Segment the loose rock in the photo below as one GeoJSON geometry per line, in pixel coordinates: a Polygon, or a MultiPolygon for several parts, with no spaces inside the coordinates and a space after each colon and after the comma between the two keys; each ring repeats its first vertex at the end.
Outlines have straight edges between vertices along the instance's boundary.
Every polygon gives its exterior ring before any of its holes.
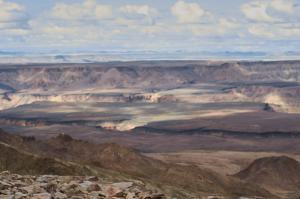
{"type": "Polygon", "coordinates": [[[165,199],[166,197],[162,194],[153,194],[153,191],[146,189],[143,183],[130,182],[104,183],[104,180],[97,177],[87,176],[88,177],[80,176],[58,176],[52,175],[30,176],[24,176],[10,173],[6,171],[0,173],[0,198],[3,199],[104,199],[108,198],[123,199],[165,199]]]}

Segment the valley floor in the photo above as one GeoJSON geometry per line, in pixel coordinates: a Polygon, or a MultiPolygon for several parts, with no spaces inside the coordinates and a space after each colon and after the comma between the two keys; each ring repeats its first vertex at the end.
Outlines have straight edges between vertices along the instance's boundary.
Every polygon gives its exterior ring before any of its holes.
{"type": "Polygon", "coordinates": [[[300,162],[300,153],[290,153],[268,152],[254,152],[246,151],[248,152],[238,151],[223,151],[201,150],[196,150],[194,151],[187,151],[168,153],[145,153],[145,155],[153,158],[161,160],[166,162],[184,165],[196,165],[202,168],[206,168],[214,171],[220,174],[225,175],[232,175],[246,168],[250,163],[259,158],[275,156],[287,156],[292,158],[300,162]]]}

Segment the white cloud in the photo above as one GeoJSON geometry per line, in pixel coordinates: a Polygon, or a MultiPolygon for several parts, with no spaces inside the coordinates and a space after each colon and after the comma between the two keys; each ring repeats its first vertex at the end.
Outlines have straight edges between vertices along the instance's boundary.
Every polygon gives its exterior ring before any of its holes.
{"type": "Polygon", "coordinates": [[[136,26],[136,22],[133,20],[128,19],[120,17],[119,17],[115,19],[114,22],[115,24],[120,26],[131,27],[136,26]]]}
{"type": "Polygon", "coordinates": [[[218,24],[221,28],[226,29],[233,29],[238,27],[239,26],[238,22],[235,21],[235,20],[224,18],[220,18],[218,24]]]}
{"type": "Polygon", "coordinates": [[[27,25],[28,19],[28,17],[25,11],[26,11],[25,7],[22,6],[22,5],[15,3],[8,2],[3,0],[0,0],[0,28],[1,30],[10,29],[27,29],[28,27],[28,23],[27,25]]]}
{"type": "MultiPolygon", "coordinates": [[[[114,22],[124,32],[131,30],[132,32],[132,30],[137,33],[138,32],[146,34],[151,34],[165,32],[170,30],[165,28],[167,27],[165,24],[158,23],[152,24],[148,24],[140,23],[140,21],[136,20],[129,19],[123,18],[117,18],[114,22]],[[124,29],[125,27],[125,31],[124,29]]],[[[168,27],[169,29],[171,25],[169,25],[168,27]]]]}
{"type": "Polygon", "coordinates": [[[217,33],[214,27],[213,26],[203,25],[192,25],[187,28],[192,32],[192,34],[195,36],[207,36],[212,34],[212,32],[215,36],[217,33]]]}
{"type": "Polygon", "coordinates": [[[197,24],[189,25],[188,28],[195,36],[223,36],[227,34],[236,34],[236,32],[232,32],[233,29],[237,29],[240,25],[234,21],[224,18],[220,18],[217,22],[209,24],[197,24]]]}
{"type": "Polygon", "coordinates": [[[285,24],[280,26],[279,26],[277,30],[277,34],[283,37],[290,38],[295,38],[293,37],[299,38],[300,36],[300,26],[296,26],[293,24],[285,24]]]}
{"type": "Polygon", "coordinates": [[[248,19],[259,22],[273,22],[277,20],[271,16],[267,13],[267,9],[269,5],[268,1],[264,0],[266,1],[255,1],[244,4],[241,6],[241,10],[248,19]]]}
{"type": "Polygon", "coordinates": [[[299,26],[297,22],[297,16],[293,14],[295,12],[294,8],[295,6],[292,0],[263,0],[265,1],[259,0],[261,1],[256,1],[248,3],[242,5],[241,9],[247,18],[255,22],[256,23],[249,23],[247,28],[248,33],[254,36],[263,38],[272,39],[287,39],[290,37],[294,37],[299,36],[299,26]],[[291,15],[288,18],[285,14],[291,15]]]}
{"type": "Polygon", "coordinates": [[[58,19],[69,20],[93,19],[106,19],[112,17],[112,7],[108,5],[105,5],[99,4],[94,0],[85,0],[81,3],[68,4],[64,3],[57,3],[53,8],[51,12],[52,16],[58,19]]]}
{"type": "MultiPolygon", "coordinates": [[[[28,46],[32,44],[48,46],[93,46],[124,47],[133,48],[139,46],[140,48],[147,47],[160,48],[160,46],[189,48],[193,46],[198,49],[200,43],[210,45],[214,48],[225,46],[235,46],[231,42],[236,41],[238,45],[244,42],[255,48],[254,41],[265,41],[269,42],[283,40],[299,40],[300,34],[299,12],[292,0],[245,0],[243,4],[238,5],[245,17],[240,19],[238,13],[234,12],[230,13],[229,9],[217,9],[215,13],[211,13],[206,10],[195,0],[177,0],[170,6],[153,7],[145,1],[139,1],[140,4],[132,4],[128,1],[121,1],[122,5],[113,3],[105,5],[100,2],[108,1],[94,0],[57,1],[46,11],[35,14],[29,22],[25,7],[20,4],[9,2],[11,0],[0,0],[0,40],[27,42],[28,46]],[[165,9],[169,9],[169,13],[162,13],[165,9]]],[[[228,3],[235,4],[233,0],[228,3]]]]}
{"type": "Polygon", "coordinates": [[[166,28],[161,27],[163,26],[155,25],[151,25],[153,26],[149,26],[141,27],[140,30],[142,33],[149,34],[160,33],[166,30],[164,29],[166,28]]]}
{"type": "Polygon", "coordinates": [[[299,37],[299,24],[297,18],[294,2],[291,0],[259,0],[242,5],[241,9],[247,18],[255,22],[256,23],[249,23],[247,28],[248,33],[254,36],[263,38],[280,40],[278,39],[290,39],[290,37],[299,37]],[[289,14],[291,16],[286,16],[285,14],[289,14]]]}
{"type": "Polygon", "coordinates": [[[174,16],[176,17],[178,22],[181,23],[196,23],[204,16],[208,14],[203,8],[201,8],[199,4],[195,3],[188,3],[182,0],[178,0],[171,8],[171,11],[174,16]]]}
{"type": "Polygon", "coordinates": [[[263,24],[265,25],[259,24],[253,25],[248,28],[248,32],[253,35],[259,37],[271,39],[278,39],[276,40],[284,39],[288,39],[299,38],[300,36],[300,26],[296,26],[295,24],[291,24],[288,23],[284,24],[280,24],[276,26],[275,26],[271,24],[263,24]]]}
{"type": "MultiPolygon", "coordinates": [[[[4,34],[8,36],[23,36],[28,35],[29,31],[28,29],[12,28],[8,29],[5,29],[1,31],[1,34],[4,34]]],[[[1,26],[1,23],[0,25],[1,26]]],[[[0,28],[1,30],[1,27],[0,28]]]]}
{"type": "Polygon", "coordinates": [[[258,22],[270,22],[281,21],[284,19],[279,19],[271,15],[270,13],[274,13],[274,11],[281,12],[279,13],[293,14],[294,10],[294,4],[292,0],[257,0],[259,1],[254,1],[247,3],[246,3],[241,6],[241,10],[248,19],[258,22]]]}
{"type": "Polygon", "coordinates": [[[96,5],[95,9],[95,13],[96,19],[106,19],[112,17],[112,10],[111,6],[103,5],[96,5]]]}
{"type": "Polygon", "coordinates": [[[142,15],[146,17],[156,17],[154,16],[158,15],[158,11],[154,8],[148,5],[125,5],[120,8],[120,11],[126,14],[131,15],[142,15]]]}
{"type": "Polygon", "coordinates": [[[7,2],[3,0],[0,0],[0,22],[9,22],[18,20],[22,20],[24,16],[24,14],[25,8],[22,6],[16,3],[7,2]]]}
{"type": "Polygon", "coordinates": [[[270,38],[274,38],[275,35],[274,35],[272,31],[270,31],[267,27],[259,25],[253,25],[248,28],[248,32],[253,35],[259,37],[270,38]]]}
{"type": "MultiPolygon", "coordinates": [[[[118,13],[123,15],[123,16],[118,18],[123,18],[123,23],[124,22],[128,21],[127,22],[129,28],[132,27],[136,28],[136,26],[141,26],[141,29],[143,28],[142,26],[155,25],[157,17],[159,13],[158,13],[157,9],[154,8],[148,5],[144,4],[145,5],[125,5],[119,8],[120,13],[118,13]]],[[[119,22],[122,22],[122,20],[119,19],[119,22]]]]}
{"type": "Polygon", "coordinates": [[[283,35],[287,37],[298,37],[299,39],[300,35],[300,29],[298,26],[298,28],[282,29],[280,30],[282,34],[283,35]]]}
{"type": "Polygon", "coordinates": [[[90,43],[94,41],[99,41],[110,38],[115,35],[119,31],[115,31],[116,28],[113,23],[113,15],[112,6],[108,5],[99,4],[96,0],[84,0],[78,3],[57,3],[47,12],[46,12],[38,18],[31,21],[31,25],[33,28],[34,40],[40,40],[59,41],[79,43],[83,43],[85,42],[90,43]]]}
{"type": "Polygon", "coordinates": [[[66,27],[54,25],[50,25],[52,26],[43,27],[42,32],[47,34],[48,35],[56,37],[57,36],[61,38],[69,39],[70,40],[77,39],[78,37],[78,35],[80,35],[80,39],[88,40],[91,41],[97,39],[103,38],[106,36],[103,32],[98,30],[93,27],[86,27],[83,29],[80,27],[66,27]]]}
{"type": "Polygon", "coordinates": [[[293,1],[289,0],[273,0],[270,2],[270,6],[275,10],[277,10],[277,11],[286,13],[291,14],[293,13],[293,10],[294,6],[293,1]]]}
{"type": "Polygon", "coordinates": [[[117,34],[119,34],[118,30],[112,29],[108,30],[100,28],[96,26],[90,25],[75,26],[65,25],[65,26],[50,22],[43,24],[41,22],[37,22],[33,24],[32,23],[33,31],[30,38],[26,38],[33,43],[37,43],[41,41],[51,44],[53,46],[62,46],[66,45],[68,46],[85,45],[97,43],[103,43],[104,41],[108,41],[117,34]]]}

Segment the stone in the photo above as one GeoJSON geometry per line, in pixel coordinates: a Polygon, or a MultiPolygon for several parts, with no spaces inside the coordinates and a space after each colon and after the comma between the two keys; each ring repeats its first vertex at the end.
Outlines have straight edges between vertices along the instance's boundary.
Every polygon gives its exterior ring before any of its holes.
{"type": "Polygon", "coordinates": [[[56,179],[57,177],[58,176],[50,175],[41,175],[43,176],[39,176],[35,181],[40,182],[48,183],[56,179]]]}
{"type": "Polygon", "coordinates": [[[207,199],[224,199],[224,197],[222,196],[208,196],[207,199]]]}
{"type": "Polygon", "coordinates": [[[69,196],[77,195],[81,195],[85,193],[85,192],[84,188],[80,187],[78,182],[74,181],[72,181],[65,187],[61,189],[69,196]]]}
{"type": "Polygon", "coordinates": [[[105,198],[106,196],[104,192],[100,191],[94,191],[90,193],[90,196],[97,198],[105,198]]]}
{"type": "Polygon", "coordinates": [[[29,186],[22,187],[19,189],[22,193],[26,193],[29,194],[34,193],[34,189],[33,185],[31,185],[29,186]]]}
{"type": "Polygon", "coordinates": [[[133,183],[131,182],[121,182],[119,183],[113,183],[112,186],[116,187],[123,190],[127,189],[133,186],[133,183]]]}
{"type": "Polygon", "coordinates": [[[4,195],[1,195],[1,199],[14,199],[14,196],[10,196],[6,195],[2,196],[4,195]]]}
{"type": "Polygon", "coordinates": [[[12,176],[13,181],[14,180],[22,180],[24,177],[22,175],[14,174],[12,176]]]}
{"type": "Polygon", "coordinates": [[[86,199],[84,197],[80,196],[71,196],[70,199],[86,199]]]}
{"type": "Polygon", "coordinates": [[[99,191],[101,191],[101,188],[98,184],[94,183],[90,185],[87,189],[88,192],[99,191]]]}
{"type": "Polygon", "coordinates": [[[89,181],[85,181],[79,184],[79,186],[85,190],[87,190],[89,186],[91,186],[93,183],[89,181]]]}
{"type": "Polygon", "coordinates": [[[142,191],[147,188],[132,182],[105,183],[100,183],[98,177],[72,176],[55,176],[51,175],[31,176],[23,176],[15,174],[11,174],[8,172],[4,172],[4,174],[0,176],[0,193],[0,199],[105,199],[109,198],[114,199],[121,199],[119,198],[128,199],[165,199],[164,195],[160,194],[155,194],[151,191],[146,192],[142,191]]]}
{"type": "Polygon", "coordinates": [[[123,190],[117,187],[110,185],[106,186],[105,187],[104,185],[103,190],[106,196],[111,197],[122,197],[124,195],[123,190]]]}
{"type": "Polygon", "coordinates": [[[55,199],[67,199],[68,198],[66,194],[59,192],[57,192],[53,194],[55,199]]]}
{"type": "Polygon", "coordinates": [[[139,193],[139,198],[144,199],[166,199],[165,195],[164,194],[156,193],[152,194],[154,193],[139,193]]]}
{"type": "Polygon", "coordinates": [[[14,194],[14,199],[27,199],[27,195],[20,192],[18,192],[14,194]]]}
{"type": "Polygon", "coordinates": [[[0,181],[0,190],[4,190],[10,188],[12,185],[11,184],[4,181],[0,181]]]}
{"type": "Polygon", "coordinates": [[[56,192],[56,191],[58,187],[56,183],[52,182],[50,183],[45,186],[45,190],[49,193],[53,193],[56,192]]]}
{"type": "Polygon", "coordinates": [[[27,184],[19,180],[15,180],[17,181],[14,181],[14,186],[19,187],[27,186],[25,185],[27,184]]]}
{"type": "Polygon", "coordinates": [[[79,186],[85,191],[89,192],[96,191],[100,191],[101,189],[101,187],[96,183],[94,183],[90,181],[85,181],[79,184],[79,186]]]}
{"type": "Polygon", "coordinates": [[[11,195],[12,194],[11,190],[7,189],[8,190],[0,190],[0,194],[1,196],[4,195],[11,195]]]}
{"type": "Polygon", "coordinates": [[[31,196],[31,199],[51,199],[51,194],[45,192],[45,193],[34,194],[32,198],[31,196]]]}
{"type": "Polygon", "coordinates": [[[9,176],[10,174],[10,172],[8,171],[2,171],[0,174],[0,176],[9,176]]]}
{"type": "Polygon", "coordinates": [[[36,193],[42,193],[46,191],[43,187],[47,186],[45,184],[41,184],[37,183],[39,184],[34,184],[33,187],[33,192],[36,193]]]}
{"type": "Polygon", "coordinates": [[[137,199],[137,197],[135,193],[129,193],[126,195],[126,199],[137,199]]]}
{"type": "Polygon", "coordinates": [[[88,181],[95,182],[99,181],[99,178],[95,176],[91,176],[93,177],[89,177],[88,180],[88,181]]]}

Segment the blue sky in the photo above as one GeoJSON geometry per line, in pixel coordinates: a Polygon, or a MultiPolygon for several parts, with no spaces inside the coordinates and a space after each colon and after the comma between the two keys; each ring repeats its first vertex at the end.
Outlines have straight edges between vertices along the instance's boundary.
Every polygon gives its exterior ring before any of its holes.
{"type": "Polygon", "coordinates": [[[180,50],[217,52],[226,51],[260,51],[277,53],[291,51],[299,51],[300,43],[300,0],[172,0],[67,0],[0,0],[0,51],[26,51],[30,52],[49,51],[89,51],[132,50],[180,50]]]}

